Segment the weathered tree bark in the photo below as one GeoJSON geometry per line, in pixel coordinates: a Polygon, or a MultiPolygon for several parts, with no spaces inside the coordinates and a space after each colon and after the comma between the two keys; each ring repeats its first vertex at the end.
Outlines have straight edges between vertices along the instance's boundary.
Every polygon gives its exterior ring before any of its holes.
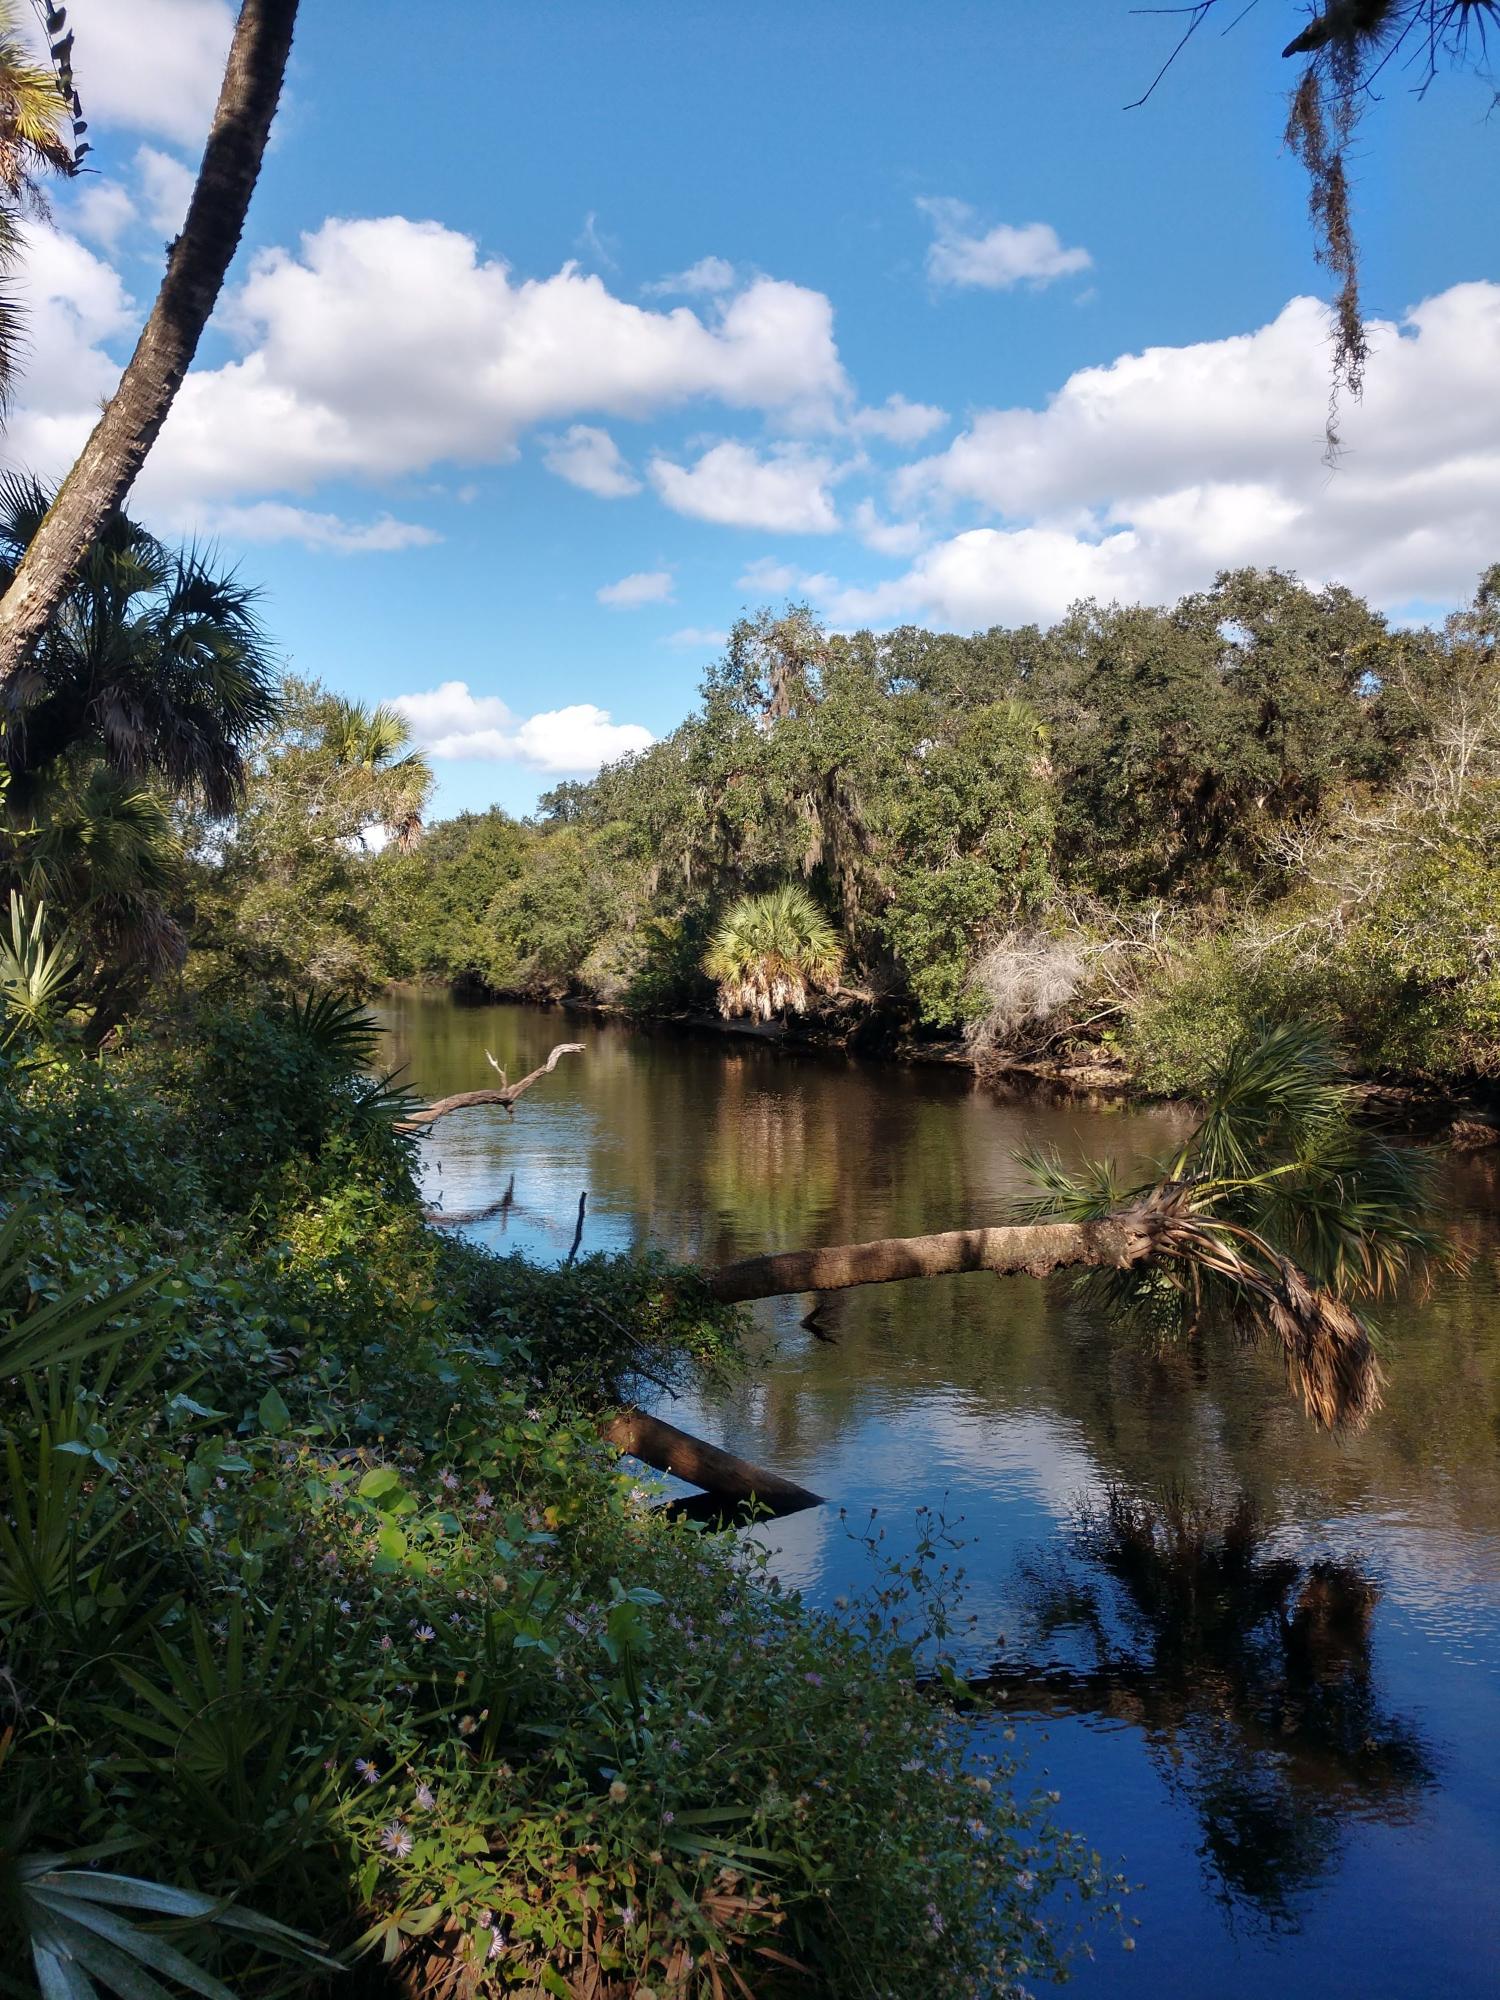
{"type": "Polygon", "coordinates": [[[171,247],[163,284],[122,379],[33,539],[0,605],[0,686],[19,670],[61,603],[86,550],[126,495],[160,431],[193,357],[239,242],[281,89],[297,11],[297,0],[243,0],[209,137],[183,230],[171,247]]]}
{"type": "Polygon", "coordinates": [[[553,1048],[546,1062],[516,1082],[499,1089],[488,1088],[459,1093],[443,1098],[397,1122],[396,1130],[407,1131],[424,1129],[454,1111],[475,1106],[500,1105],[510,1114],[518,1097],[554,1069],[561,1055],[584,1052],[584,1044],[560,1044],[553,1048]]]}
{"type": "Polygon", "coordinates": [[[629,1405],[611,1418],[600,1431],[606,1442],[660,1471],[668,1472],[732,1505],[759,1500],[774,1517],[822,1504],[822,1497],[779,1475],[696,1438],[655,1417],[629,1405]]]}
{"type": "Polygon", "coordinates": [[[1000,1274],[1043,1276],[1063,1267],[1127,1268],[1149,1256],[1156,1242],[1158,1215],[1147,1207],[1097,1221],[1029,1224],[947,1232],[751,1257],[722,1267],[707,1274],[712,1295],[727,1303],[982,1270],[1000,1274]]]}

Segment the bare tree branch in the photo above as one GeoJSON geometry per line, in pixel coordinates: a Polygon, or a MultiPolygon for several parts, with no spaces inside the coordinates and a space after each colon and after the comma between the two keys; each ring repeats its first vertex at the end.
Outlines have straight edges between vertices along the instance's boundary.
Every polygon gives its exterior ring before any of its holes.
{"type": "MultiPolygon", "coordinates": [[[[440,1099],[422,1110],[413,1112],[398,1123],[396,1130],[414,1131],[426,1128],[454,1111],[484,1105],[500,1105],[511,1115],[516,1100],[543,1077],[553,1070],[562,1055],[584,1052],[583,1044],[561,1044],[554,1046],[545,1063],[514,1083],[499,1089],[482,1089],[459,1093],[440,1099]]],[[[499,1070],[492,1056],[488,1059],[499,1070]]]]}

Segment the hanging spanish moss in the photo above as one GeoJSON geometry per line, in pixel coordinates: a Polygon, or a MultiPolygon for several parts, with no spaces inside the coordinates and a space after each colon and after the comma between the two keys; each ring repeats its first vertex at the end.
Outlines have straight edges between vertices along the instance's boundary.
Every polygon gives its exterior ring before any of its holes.
{"type": "Polygon", "coordinates": [[[1363,109],[1377,97],[1381,75],[1398,59],[1407,70],[1416,65],[1424,92],[1442,66],[1479,66],[1485,58],[1488,27],[1500,23],[1500,0],[1332,0],[1283,51],[1283,57],[1307,56],[1307,65],[1291,97],[1285,140],[1309,175],[1309,207],[1318,258],[1339,284],[1333,304],[1333,369],[1325,436],[1330,463],[1339,452],[1338,421],[1341,395],[1361,396],[1370,347],[1360,298],[1358,249],[1352,225],[1347,166],[1349,149],[1363,109]]]}

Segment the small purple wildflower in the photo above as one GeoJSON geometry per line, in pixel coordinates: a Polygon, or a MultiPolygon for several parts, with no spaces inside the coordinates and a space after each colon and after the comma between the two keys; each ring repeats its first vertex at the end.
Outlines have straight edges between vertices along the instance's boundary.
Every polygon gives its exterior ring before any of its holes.
{"type": "Polygon", "coordinates": [[[378,1782],[379,1776],[378,1766],[371,1760],[360,1758],[355,1760],[354,1769],[366,1784],[373,1784],[378,1782]]]}
{"type": "Polygon", "coordinates": [[[381,1836],[381,1845],[386,1851],[403,1858],[411,1853],[413,1844],[411,1837],[402,1823],[397,1819],[383,1829],[381,1836]]]}

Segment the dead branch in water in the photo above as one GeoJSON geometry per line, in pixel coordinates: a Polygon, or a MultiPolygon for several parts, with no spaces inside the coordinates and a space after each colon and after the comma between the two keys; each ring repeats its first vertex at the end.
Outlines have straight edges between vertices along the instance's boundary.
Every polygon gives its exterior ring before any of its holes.
{"type": "MultiPolygon", "coordinates": [[[[529,1088],[554,1069],[560,1057],[566,1054],[584,1052],[583,1044],[559,1044],[554,1047],[544,1063],[513,1084],[507,1083],[498,1089],[483,1089],[458,1093],[438,1100],[420,1111],[413,1112],[399,1122],[396,1129],[403,1131],[415,1131],[427,1128],[441,1118],[461,1109],[498,1104],[511,1116],[515,1102],[529,1088]]],[[[487,1050],[487,1059],[503,1078],[506,1073],[487,1050]]]]}
{"type": "Polygon", "coordinates": [[[616,1413],[601,1429],[603,1439],[620,1451],[703,1489],[729,1511],[757,1501],[773,1518],[822,1504],[822,1497],[792,1481],[710,1444],[630,1405],[616,1413]]]}
{"type": "Polygon", "coordinates": [[[570,1249],[565,1260],[567,1266],[573,1265],[577,1257],[582,1241],[586,1213],[587,1191],[580,1193],[578,1206],[576,1228],[570,1249]]]}

